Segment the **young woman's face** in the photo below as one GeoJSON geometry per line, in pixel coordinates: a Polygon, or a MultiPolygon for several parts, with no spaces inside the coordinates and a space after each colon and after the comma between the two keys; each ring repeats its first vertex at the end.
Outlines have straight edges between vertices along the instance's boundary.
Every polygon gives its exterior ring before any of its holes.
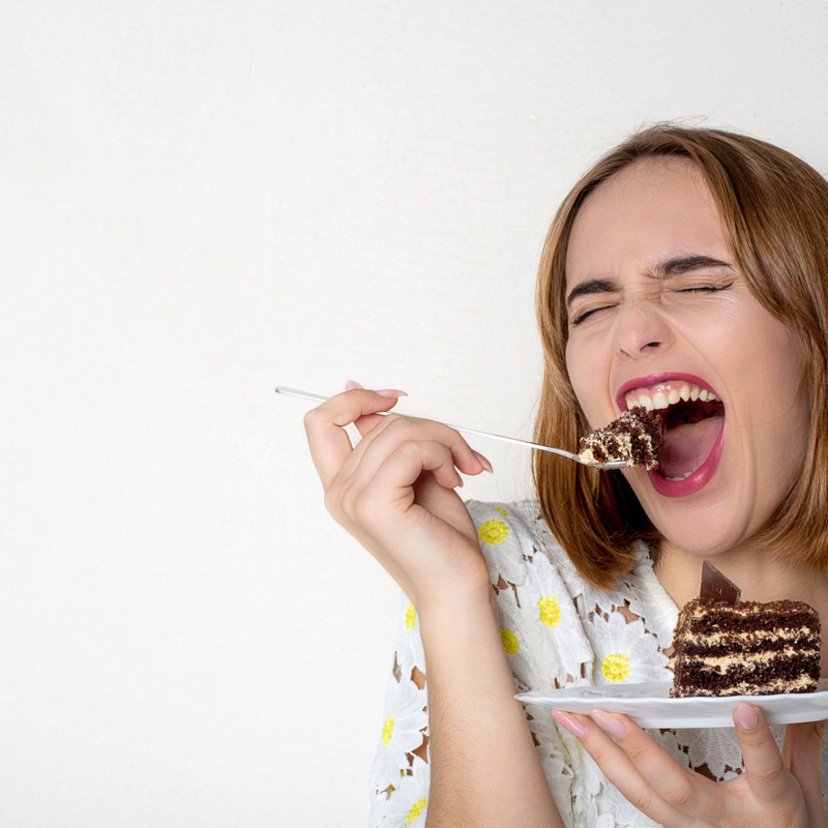
{"type": "Polygon", "coordinates": [[[771,517],[800,471],[807,441],[808,413],[801,382],[804,355],[794,333],[760,306],[737,268],[723,236],[717,209],[703,177],[691,162],[681,159],[651,159],[634,163],[597,187],[586,199],[575,220],[566,259],[569,330],[567,364],[573,387],[592,429],[602,427],[634,404],[653,406],[662,417],[665,441],[658,472],[634,467],[623,472],[651,520],[670,543],[690,552],[717,553],[743,544],[771,517]]]}

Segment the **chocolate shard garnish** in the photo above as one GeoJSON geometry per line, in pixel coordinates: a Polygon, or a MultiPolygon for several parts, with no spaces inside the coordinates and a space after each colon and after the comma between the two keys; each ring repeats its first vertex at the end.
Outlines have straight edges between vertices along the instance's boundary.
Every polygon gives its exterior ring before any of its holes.
{"type": "Polygon", "coordinates": [[[703,564],[700,596],[702,600],[736,604],[740,599],[741,592],[739,588],[708,561],[704,561],[703,564]]]}

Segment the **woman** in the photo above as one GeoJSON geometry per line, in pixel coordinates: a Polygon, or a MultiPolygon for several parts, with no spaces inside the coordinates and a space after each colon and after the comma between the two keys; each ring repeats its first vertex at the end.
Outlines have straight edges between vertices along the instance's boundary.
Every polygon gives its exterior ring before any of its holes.
{"type": "Polygon", "coordinates": [[[599,472],[539,452],[534,461],[538,504],[464,505],[455,491],[462,477],[491,467],[458,433],[440,423],[376,414],[393,408],[401,392],[351,388],[309,413],[305,425],[330,512],[390,571],[410,602],[401,627],[381,750],[375,768],[375,822],[430,825],[824,826],[828,771],[820,722],[770,730],[757,707],[742,704],[734,712],[734,728],[644,732],[626,717],[595,709],[589,717],[521,705],[514,700],[515,688],[671,680],[667,657],[678,609],[698,592],[702,562],[709,559],[741,588],[744,599],[805,599],[828,623],[828,442],[825,366],[828,362],[828,184],[808,166],[782,150],[741,135],[666,125],[635,134],[598,163],[572,190],[551,226],[540,267],[537,310],[547,363],[536,440],[573,449],[579,438],[643,400],[660,409],[667,428],[658,471],[599,472]],[[363,438],[353,449],[342,427],[355,422],[363,438]]]}

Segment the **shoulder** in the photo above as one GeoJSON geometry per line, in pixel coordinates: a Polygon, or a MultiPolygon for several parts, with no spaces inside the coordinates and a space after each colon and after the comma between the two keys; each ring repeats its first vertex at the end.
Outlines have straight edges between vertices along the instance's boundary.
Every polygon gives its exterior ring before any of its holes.
{"type": "Polygon", "coordinates": [[[584,617],[596,610],[605,613],[617,607],[626,606],[637,616],[648,619],[654,632],[669,646],[676,617],[675,606],[655,576],[647,548],[642,542],[636,550],[636,558],[632,571],[618,582],[613,590],[605,591],[591,584],[577,569],[546,523],[536,502],[488,503],[469,501],[467,505],[476,527],[481,549],[489,568],[492,583],[496,590],[506,584],[517,589],[517,594],[531,599],[533,603],[551,594],[565,596],[578,604],[584,617]]]}
{"type": "Polygon", "coordinates": [[[495,571],[512,584],[522,584],[538,562],[550,565],[566,579],[581,577],[544,520],[539,505],[533,501],[520,501],[508,503],[485,503],[477,501],[468,501],[466,505],[476,526],[481,549],[489,565],[495,583],[495,571]]]}
{"type": "Polygon", "coordinates": [[[497,603],[503,643],[517,686],[521,689],[534,689],[561,686],[587,674],[592,660],[592,652],[579,609],[584,593],[591,588],[574,568],[564,551],[550,531],[535,502],[485,503],[472,502],[467,504],[477,527],[481,550],[486,558],[497,603]]]}

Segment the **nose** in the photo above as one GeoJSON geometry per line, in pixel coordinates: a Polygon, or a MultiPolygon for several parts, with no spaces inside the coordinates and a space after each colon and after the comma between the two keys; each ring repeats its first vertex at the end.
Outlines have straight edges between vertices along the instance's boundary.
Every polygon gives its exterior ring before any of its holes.
{"type": "Polygon", "coordinates": [[[615,347],[618,353],[626,357],[636,359],[650,355],[668,345],[671,340],[671,332],[668,324],[656,307],[650,302],[634,301],[623,302],[617,313],[615,323],[615,347]]]}

